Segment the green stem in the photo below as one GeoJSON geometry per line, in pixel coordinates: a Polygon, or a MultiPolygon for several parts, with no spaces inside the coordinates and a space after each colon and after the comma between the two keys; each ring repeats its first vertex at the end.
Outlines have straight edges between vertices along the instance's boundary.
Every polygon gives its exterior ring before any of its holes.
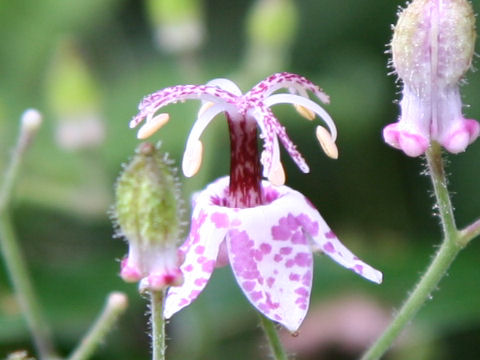
{"type": "Polygon", "coordinates": [[[118,292],[114,292],[109,295],[105,305],[100,315],[84,337],[78,346],[69,357],[68,360],[85,360],[90,357],[116,322],[119,317],[125,310],[127,306],[127,298],[125,294],[118,292]]]}
{"type": "Polygon", "coordinates": [[[477,219],[477,220],[462,230],[461,230],[460,234],[459,245],[464,247],[465,246],[474,238],[480,235],[480,219],[477,219]]]}
{"type": "Polygon", "coordinates": [[[463,248],[461,234],[456,228],[453,211],[447,186],[447,180],[444,169],[440,146],[435,142],[426,153],[428,168],[432,181],[435,193],[436,203],[441,221],[443,233],[443,241],[441,245],[428,268],[406,300],[396,315],[392,322],[367,352],[363,355],[362,360],[371,360],[378,359],[390,348],[394,341],[423,305],[428,300],[440,281],[446,273],[451,264],[458,254],[463,248]]]}
{"type": "Polygon", "coordinates": [[[444,239],[444,241],[455,240],[458,236],[458,231],[455,222],[453,207],[452,208],[450,197],[448,190],[448,181],[445,173],[441,147],[438,143],[434,142],[426,152],[426,156],[428,168],[434,189],[436,202],[436,206],[438,207],[439,215],[441,220],[444,239]]]}
{"type": "Polygon", "coordinates": [[[6,212],[2,212],[0,216],[0,246],[12,285],[14,289],[15,295],[25,317],[28,326],[31,332],[35,346],[38,352],[40,359],[57,359],[58,357],[55,352],[50,329],[46,322],[38,302],[21,252],[16,239],[16,235],[10,220],[6,212]]]}
{"type": "Polygon", "coordinates": [[[165,323],[163,315],[163,311],[164,291],[156,291],[152,290],[150,293],[151,306],[151,315],[152,337],[152,360],[164,360],[166,351],[165,338],[165,323]]]}
{"type": "Polygon", "coordinates": [[[288,360],[288,356],[287,356],[279,337],[275,327],[274,323],[261,314],[259,314],[260,319],[262,327],[266,336],[268,340],[272,355],[275,360],[288,360]]]}
{"type": "Polygon", "coordinates": [[[44,360],[57,359],[58,357],[54,348],[51,333],[40,307],[29,276],[23,255],[17,241],[17,237],[8,213],[9,205],[13,190],[20,168],[20,166],[26,151],[37,131],[41,121],[39,113],[39,118],[35,120],[36,124],[32,126],[31,119],[26,119],[25,112],[21,122],[20,133],[8,167],[3,177],[3,181],[0,187],[0,247],[6,266],[7,271],[15,293],[16,298],[19,303],[33,338],[34,343],[40,358],[44,360]]]}
{"type": "Polygon", "coordinates": [[[415,288],[396,315],[393,321],[367,352],[363,355],[362,360],[371,360],[378,359],[390,348],[394,341],[400,334],[405,327],[412,319],[425,302],[429,299],[432,292],[436,287],[461,249],[450,242],[444,242],[438,251],[426,272],[417,284],[415,288]]]}

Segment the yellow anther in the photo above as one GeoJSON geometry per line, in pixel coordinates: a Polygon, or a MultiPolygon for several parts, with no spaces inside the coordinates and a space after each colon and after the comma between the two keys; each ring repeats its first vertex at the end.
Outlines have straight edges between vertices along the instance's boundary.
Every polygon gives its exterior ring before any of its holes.
{"type": "Polygon", "coordinates": [[[140,139],[145,139],[151,136],[152,135],[164,125],[168,122],[169,118],[169,114],[167,113],[162,113],[152,118],[147,120],[140,128],[137,133],[137,138],[140,139]]]}
{"type": "Polygon", "coordinates": [[[206,102],[204,103],[203,103],[198,112],[197,116],[200,117],[202,115],[210,108],[214,105],[214,102],[206,102]]]}
{"type": "Polygon", "coordinates": [[[303,117],[310,121],[315,119],[316,115],[313,111],[301,105],[295,104],[294,106],[297,112],[303,117]]]}
{"type": "Polygon", "coordinates": [[[193,142],[189,142],[183,156],[182,167],[183,172],[186,177],[191,177],[197,173],[201,165],[203,153],[203,144],[199,139],[193,142]]]}
{"type": "Polygon", "coordinates": [[[274,165],[268,176],[269,181],[274,185],[276,186],[280,186],[285,184],[285,173],[282,165],[279,161],[278,163],[274,165]]]}
{"type": "Polygon", "coordinates": [[[338,157],[338,149],[329,132],[325,128],[321,126],[317,126],[316,131],[316,136],[323,150],[327,156],[333,159],[337,159],[338,157]]]}

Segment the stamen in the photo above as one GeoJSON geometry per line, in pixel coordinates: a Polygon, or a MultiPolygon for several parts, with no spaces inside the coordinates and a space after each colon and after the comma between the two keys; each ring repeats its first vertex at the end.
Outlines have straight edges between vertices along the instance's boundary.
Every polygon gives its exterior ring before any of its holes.
{"type": "Polygon", "coordinates": [[[276,186],[280,186],[285,184],[285,173],[282,164],[278,161],[274,166],[270,172],[268,176],[268,180],[274,185],[276,186]]]}
{"type": "Polygon", "coordinates": [[[147,120],[140,128],[137,133],[137,138],[140,139],[145,139],[151,136],[152,135],[169,121],[169,114],[167,113],[162,113],[152,118],[147,120]]]}
{"type": "Polygon", "coordinates": [[[338,157],[338,149],[330,133],[325,128],[321,126],[317,126],[316,131],[316,136],[323,150],[327,156],[333,159],[337,159],[338,157]]]}
{"type": "Polygon", "coordinates": [[[183,156],[182,167],[183,172],[186,177],[191,177],[197,173],[201,165],[203,152],[203,143],[199,140],[193,140],[188,142],[187,141],[187,146],[183,156]]]}
{"type": "Polygon", "coordinates": [[[210,102],[204,102],[201,106],[198,112],[197,117],[201,117],[205,112],[215,104],[216,103],[212,102],[208,101],[210,102]]]}
{"type": "Polygon", "coordinates": [[[294,105],[294,106],[297,112],[303,117],[310,121],[314,120],[316,115],[315,114],[313,111],[301,105],[295,104],[294,105]]]}

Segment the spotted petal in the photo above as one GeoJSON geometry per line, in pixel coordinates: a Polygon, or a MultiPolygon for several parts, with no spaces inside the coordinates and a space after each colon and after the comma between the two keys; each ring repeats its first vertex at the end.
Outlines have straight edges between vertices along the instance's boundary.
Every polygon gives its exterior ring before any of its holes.
{"type": "Polygon", "coordinates": [[[210,278],[215,266],[221,243],[224,239],[228,229],[230,209],[221,206],[217,206],[212,203],[212,195],[216,192],[217,188],[223,190],[226,185],[222,182],[217,182],[210,185],[207,189],[195,197],[195,207],[193,211],[191,229],[188,238],[179,250],[184,254],[185,258],[184,262],[180,269],[183,273],[184,279],[182,286],[169,288],[165,304],[164,317],[169,318],[174,314],[194,301],[203,290],[210,278]]]}
{"type": "Polygon", "coordinates": [[[146,116],[151,116],[162,107],[166,106],[166,105],[190,99],[196,99],[209,102],[224,104],[226,110],[236,113],[237,110],[236,105],[238,96],[216,86],[208,85],[178,85],[160,90],[145,97],[138,106],[139,112],[130,122],[129,126],[132,128],[137,126],[146,116]]]}
{"type": "Polygon", "coordinates": [[[302,224],[305,231],[320,248],[323,252],[339,264],[355,272],[365,278],[373,282],[378,283],[382,283],[382,273],[369,265],[362,261],[343,245],[308,199],[301,194],[297,192],[297,196],[291,200],[291,208],[303,208],[303,213],[298,216],[298,219],[302,224]],[[302,204],[309,204],[309,207],[302,206],[302,204]]]}
{"type": "Polygon", "coordinates": [[[302,322],[307,312],[312,282],[313,260],[311,248],[300,223],[296,217],[290,214],[292,210],[289,193],[290,189],[286,187],[281,187],[285,193],[281,196],[269,182],[263,182],[264,192],[272,201],[267,205],[244,209],[238,212],[242,222],[235,228],[230,230],[227,239],[227,245],[230,262],[236,279],[249,301],[262,313],[267,317],[282,324],[291,331],[296,331],[302,322]],[[280,226],[285,226],[285,231],[275,231],[280,226]]]}

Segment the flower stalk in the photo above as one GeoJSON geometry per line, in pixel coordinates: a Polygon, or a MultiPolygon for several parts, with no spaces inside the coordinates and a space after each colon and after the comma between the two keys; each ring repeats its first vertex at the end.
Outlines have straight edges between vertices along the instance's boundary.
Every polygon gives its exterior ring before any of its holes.
{"type": "Polygon", "coordinates": [[[435,194],[436,203],[441,221],[443,234],[443,241],[431,263],[402,306],[391,323],[383,333],[361,359],[366,360],[373,360],[378,359],[391,347],[395,340],[406,326],[430,297],[440,281],[446,274],[450,266],[458,254],[472,238],[480,234],[480,221],[478,220],[463,231],[458,231],[455,222],[454,215],[447,186],[447,180],[440,145],[434,141],[426,153],[427,163],[435,194]]]}
{"type": "Polygon", "coordinates": [[[98,346],[103,340],[107,334],[112,328],[122,313],[126,310],[128,303],[126,295],[119,292],[114,292],[109,295],[104,308],[98,318],[87,333],[78,346],[67,360],[88,360],[98,346]]]}
{"type": "Polygon", "coordinates": [[[15,183],[26,151],[33,140],[41,124],[41,116],[38,111],[31,109],[24,112],[21,119],[21,125],[19,137],[8,167],[5,173],[0,189],[0,247],[6,266],[7,271],[15,293],[16,298],[21,308],[33,338],[34,343],[40,359],[45,360],[58,359],[54,346],[50,329],[43,314],[33,287],[21,249],[18,243],[17,236],[8,212],[10,201],[15,183]]]}
{"type": "Polygon", "coordinates": [[[265,335],[267,337],[273,359],[278,360],[288,360],[288,357],[284,349],[277,332],[274,323],[260,313],[259,314],[260,322],[265,335]]]}
{"type": "Polygon", "coordinates": [[[163,313],[163,307],[165,291],[163,290],[158,291],[152,290],[150,293],[150,309],[151,313],[152,341],[152,360],[164,360],[166,351],[165,338],[165,323],[163,313]]]}

